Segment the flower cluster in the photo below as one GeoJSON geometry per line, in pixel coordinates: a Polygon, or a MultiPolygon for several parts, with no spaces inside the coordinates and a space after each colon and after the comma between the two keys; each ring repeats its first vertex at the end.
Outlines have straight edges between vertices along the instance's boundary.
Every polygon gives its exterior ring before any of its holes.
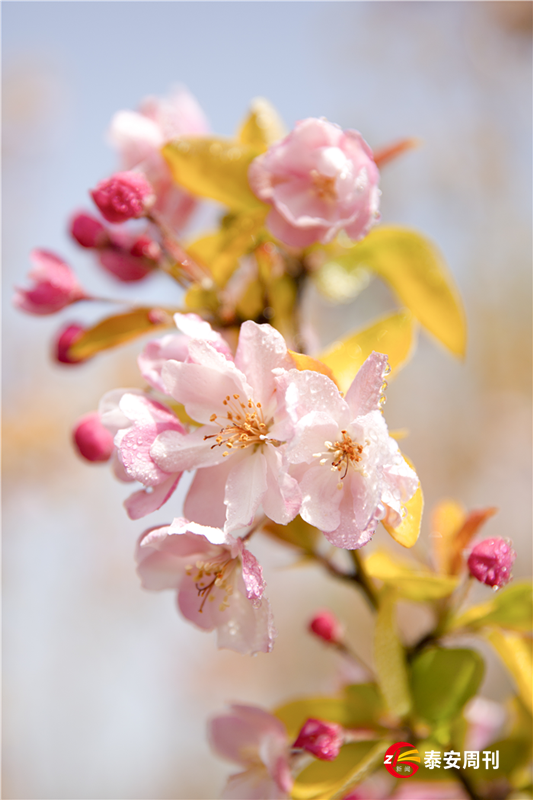
{"type": "MultiPolygon", "coordinates": [[[[341,548],[357,549],[369,541],[380,519],[389,518],[395,526],[402,520],[402,506],[415,492],[419,480],[388,433],[381,409],[386,357],[374,352],[360,369],[344,399],[332,379],[310,370],[298,371],[282,337],[270,324],[243,323],[234,357],[225,340],[197,315],[174,315],[180,332],[148,343],[138,360],[144,379],[165,398],[169,406],[138,390],[113,390],[101,400],[99,422],[115,439],[115,472],[120,479],[139,482],[144,486],[126,501],[127,514],[135,520],[161,507],[172,495],[184,471],[196,471],[184,503],[185,518],[195,521],[187,529],[188,540],[171,535],[185,532],[182,521],[147,533],[140,543],[140,573],[147,588],[182,587],[184,565],[178,560],[185,542],[198,535],[205,540],[188,566],[213,579],[226,584],[239,557],[245,568],[253,558],[247,549],[239,554],[233,549],[263,517],[285,526],[299,514],[320,528],[331,542],[341,548]],[[193,424],[186,428],[172,409],[172,401],[182,406],[193,424]],[[143,579],[148,571],[159,568],[171,584],[143,579]],[[205,563],[223,563],[222,571],[206,572],[205,563]],[[149,549],[157,549],[157,558],[145,556],[149,549]],[[208,541],[209,557],[201,554],[208,541]]],[[[264,616],[250,615],[248,593],[233,587],[230,602],[216,603],[217,615],[206,614],[204,586],[197,575],[179,604],[184,615],[204,628],[218,627],[220,645],[250,651],[271,649],[264,616]],[[197,596],[194,614],[190,598],[193,585],[197,596]],[[233,620],[233,637],[228,634],[228,620],[233,620]],[[247,614],[246,626],[238,617],[247,614]]],[[[207,609],[216,596],[212,590],[207,609]]]]}

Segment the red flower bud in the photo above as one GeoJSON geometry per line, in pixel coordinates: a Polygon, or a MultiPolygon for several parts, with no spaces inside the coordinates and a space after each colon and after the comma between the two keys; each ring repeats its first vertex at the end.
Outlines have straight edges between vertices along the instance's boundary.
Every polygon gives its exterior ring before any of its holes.
{"type": "Polygon", "coordinates": [[[95,411],[84,416],[79,420],[74,429],[73,434],[74,443],[80,455],[85,459],[91,462],[103,462],[108,461],[112,454],[114,448],[113,439],[113,435],[101,424],[99,413],[95,411]]]}
{"type": "Polygon", "coordinates": [[[343,729],[340,725],[312,718],[309,718],[302,727],[294,744],[293,747],[303,749],[309,752],[319,759],[330,761],[334,760],[338,755],[341,747],[344,741],[344,733],[343,729]]]}
{"type": "Polygon", "coordinates": [[[130,171],[117,173],[105,180],[100,182],[91,193],[93,200],[106,220],[112,223],[120,223],[130,219],[142,217],[156,199],[150,184],[142,174],[130,171]]]}
{"type": "Polygon", "coordinates": [[[82,363],[85,359],[72,357],[68,353],[70,347],[85,329],[79,325],[74,323],[66,326],[61,329],[56,339],[54,347],[54,357],[58,362],[69,365],[82,363]]]}
{"type": "Polygon", "coordinates": [[[313,618],[309,624],[309,630],[318,637],[327,642],[340,643],[342,639],[343,635],[342,627],[331,611],[324,610],[317,613],[313,618]]]}
{"type": "Polygon", "coordinates": [[[83,247],[92,249],[105,246],[109,241],[109,235],[105,227],[95,218],[84,212],[80,212],[73,217],[70,224],[70,232],[73,238],[83,247]]]}
{"type": "Polygon", "coordinates": [[[512,549],[510,541],[502,538],[489,538],[478,543],[471,552],[467,562],[470,574],[482,583],[493,587],[500,588],[508,583],[511,578],[511,568],[517,553],[512,549]]]}

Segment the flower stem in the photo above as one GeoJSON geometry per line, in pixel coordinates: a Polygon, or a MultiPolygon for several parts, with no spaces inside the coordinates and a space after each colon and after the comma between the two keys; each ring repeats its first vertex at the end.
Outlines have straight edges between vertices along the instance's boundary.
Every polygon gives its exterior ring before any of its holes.
{"type": "Polygon", "coordinates": [[[368,602],[373,609],[377,610],[379,606],[378,599],[378,595],[375,587],[365,569],[363,560],[357,550],[351,550],[349,552],[356,571],[350,575],[351,579],[360,586],[368,602]]]}

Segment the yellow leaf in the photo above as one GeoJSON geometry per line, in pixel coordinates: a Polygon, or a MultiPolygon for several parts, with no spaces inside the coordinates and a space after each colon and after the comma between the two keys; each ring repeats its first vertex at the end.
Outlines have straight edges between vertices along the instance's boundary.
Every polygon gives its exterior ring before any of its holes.
{"type": "MultiPolygon", "coordinates": [[[[412,547],[416,542],[419,536],[424,503],[423,494],[420,484],[412,498],[404,504],[407,513],[398,527],[394,528],[382,521],[385,528],[395,541],[407,548],[412,547]]],[[[404,456],[409,466],[414,469],[412,463],[404,456]]]]}
{"type": "Polygon", "coordinates": [[[365,570],[370,577],[379,579],[393,588],[404,598],[420,602],[441,598],[450,595],[458,585],[458,579],[436,575],[428,570],[421,569],[414,564],[393,557],[387,552],[383,550],[378,550],[365,559],[365,570]]]}
{"type": "Polygon", "coordinates": [[[158,330],[172,325],[172,315],[163,309],[139,308],[133,311],[108,317],[82,333],[69,348],[68,354],[77,359],[87,359],[102,351],[130,341],[152,331],[158,330]]]}
{"type": "Polygon", "coordinates": [[[466,513],[463,507],[451,500],[445,500],[438,505],[434,511],[432,518],[432,531],[431,536],[439,571],[451,575],[457,575],[462,571],[464,564],[464,553],[465,549],[483,524],[498,511],[495,507],[490,507],[479,509],[466,513]]]}
{"type": "Polygon", "coordinates": [[[283,124],[275,108],[266,99],[258,97],[253,100],[249,114],[239,130],[238,137],[239,142],[253,147],[260,151],[264,151],[272,144],[283,137],[286,132],[283,124]]]}
{"type": "Polygon", "coordinates": [[[294,363],[296,368],[301,371],[308,370],[315,371],[325,375],[335,383],[336,381],[331,368],[322,362],[309,356],[289,350],[287,350],[294,363]]]}
{"type": "Polygon", "coordinates": [[[453,542],[457,532],[462,526],[466,517],[466,513],[463,507],[458,503],[452,500],[443,500],[434,508],[431,519],[431,530],[430,537],[432,541],[434,551],[439,572],[448,574],[449,570],[452,553],[453,542]]]}
{"type": "Polygon", "coordinates": [[[258,235],[265,221],[266,211],[261,207],[246,213],[232,215],[230,219],[218,232],[204,236],[194,241],[188,246],[187,251],[194,259],[200,262],[207,268],[218,287],[223,288],[239,265],[239,260],[245,255],[254,249],[258,241],[258,235]]]}
{"type": "Polygon", "coordinates": [[[412,350],[414,338],[414,329],[412,316],[406,309],[383,317],[371,325],[347,336],[331,345],[324,351],[318,355],[318,359],[331,369],[341,390],[346,392],[360,368],[368,356],[374,351],[386,354],[392,371],[399,369],[408,359],[412,350]]]}
{"type": "Polygon", "coordinates": [[[494,626],[501,628],[526,632],[530,632],[533,616],[533,599],[531,581],[516,581],[504,589],[495,593],[489,601],[471,607],[456,618],[452,618],[447,626],[447,630],[452,630],[464,627],[470,627],[475,629],[494,626]]]}
{"type": "MultiPolygon", "coordinates": [[[[459,294],[452,277],[440,253],[430,241],[415,231],[398,226],[377,226],[363,240],[333,259],[337,269],[343,269],[348,273],[369,269],[389,284],[403,305],[407,307],[425,328],[456,356],[464,357],[466,346],[466,325],[465,316],[459,294]]],[[[328,270],[328,261],[323,267],[328,270]]]]}
{"type": "Polygon", "coordinates": [[[395,608],[395,591],[385,587],[381,592],[374,637],[374,661],[381,691],[391,712],[399,717],[403,717],[409,712],[411,704],[404,650],[398,637],[394,616],[395,608]]]}
{"type": "Polygon", "coordinates": [[[314,553],[316,548],[316,543],[320,535],[319,531],[301,518],[299,515],[295,519],[286,525],[278,524],[268,520],[263,527],[262,530],[277,539],[289,544],[297,547],[307,553],[314,553]]]}
{"type": "Polygon", "coordinates": [[[295,307],[297,296],[297,288],[294,280],[291,276],[284,274],[269,281],[266,288],[267,301],[272,313],[270,323],[289,341],[293,339],[295,331],[295,307]]]}
{"type": "Polygon", "coordinates": [[[486,636],[511,674],[521,697],[528,710],[533,714],[533,694],[532,690],[533,670],[532,647],[531,640],[518,633],[493,629],[486,636]]]}
{"type": "Polygon", "coordinates": [[[256,148],[230,140],[210,138],[182,138],[164,145],[161,152],[169,166],[175,182],[193,194],[215,200],[237,211],[265,207],[252,192],[248,183],[248,170],[252,161],[260,153],[256,148]]]}

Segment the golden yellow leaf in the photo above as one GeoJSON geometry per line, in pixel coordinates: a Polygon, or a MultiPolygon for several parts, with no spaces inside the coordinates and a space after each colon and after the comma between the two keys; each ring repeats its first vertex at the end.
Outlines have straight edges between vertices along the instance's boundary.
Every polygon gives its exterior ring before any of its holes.
{"type": "MultiPolygon", "coordinates": [[[[466,349],[466,320],[461,300],[453,279],[440,253],[432,243],[418,232],[398,226],[377,226],[360,242],[332,259],[337,270],[345,270],[347,274],[369,269],[389,284],[403,305],[407,307],[425,328],[455,355],[463,357],[466,349]]],[[[326,262],[323,268],[328,271],[330,262],[326,262]]]]}
{"type": "Polygon", "coordinates": [[[252,101],[250,112],[241,127],[238,134],[238,139],[240,143],[252,146],[259,151],[264,151],[272,144],[283,137],[286,132],[283,124],[276,110],[268,100],[259,97],[252,101]]]}
{"type": "Polygon", "coordinates": [[[381,549],[376,551],[365,559],[365,570],[369,576],[382,581],[396,590],[398,594],[407,599],[421,602],[440,598],[450,595],[458,585],[458,579],[445,576],[437,576],[429,570],[420,568],[417,564],[393,557],[385,550],[381,549]]]}
{"type": "Polygon", "coordinates": [[[392,371],[399,369],[410,357],[414,342],[414,328],[412,315],[405,309],[385,316],[369,326],[352,333],[331,345],[316,357],[331,369],[341,390],[346,392],[360,368],[368,356],[374,351],[386,354],[392,371]]]}
{"type": "Polygon", "coordinates": [[[172,315],[165,310],[149,308],[147,307],[109,317],[101,321],[94,326],[85,330],[69,348],[68,354],[77,359],[87,359],[95,355],[99,352],[125,343],[141,336],[149,332],[161,329],[173,324],[172,315]]]}
{"type": "Polygon", "coordinates": [[[486,637],[497,652],[513,678],[519,693],[528,710],[533,714],[533,665],[531,640],[518,633],[494,629],[487,633],[486,637]]]}
{"type": "MultiPolygon", "coordinates": [[[[423,494],[420,484],[412,498],[404,504],[407,513],[399,526],[395,528],[383,522],[384,527],[394,540],[404,547],[409,548],[415,544],[419,536],[424,504],[423,494]]],[[[407,463],[414,469],[413,464],[404,456],[407,463]]]]}
{"type": "Polygon", "coordinates": [[[296,368],[301,371],[306,370],[310,370],[318,372],[325,375],[335,383],[336,382],[332,369],[322,362],[309,356],[288,350],[288,352],[293,361],[296,368]]]}
{"type": "Polygon", "coordinates": [[[260,153],[256,148],[230,140],[211,138],[182,138],[164,145],[161,152],[168,164],[175,182],[193,194],[215,200],[238,212],[265,206],[253,193],[248,185],[248,170],[252,161],[260,153]]]}
{"type": "Polygon", "coordinates": [[[230,220],[218,231],[204,236],[194,241],[188,246],[187,251],[194,259],[200,262],[207,268],[218,287],[223,288],[238,266],[241,257],[253,250],[257,246],[259,233],[264,224],[266,214],[266,210],[261,207],[246,213],[232,215],[230,220]]]}

